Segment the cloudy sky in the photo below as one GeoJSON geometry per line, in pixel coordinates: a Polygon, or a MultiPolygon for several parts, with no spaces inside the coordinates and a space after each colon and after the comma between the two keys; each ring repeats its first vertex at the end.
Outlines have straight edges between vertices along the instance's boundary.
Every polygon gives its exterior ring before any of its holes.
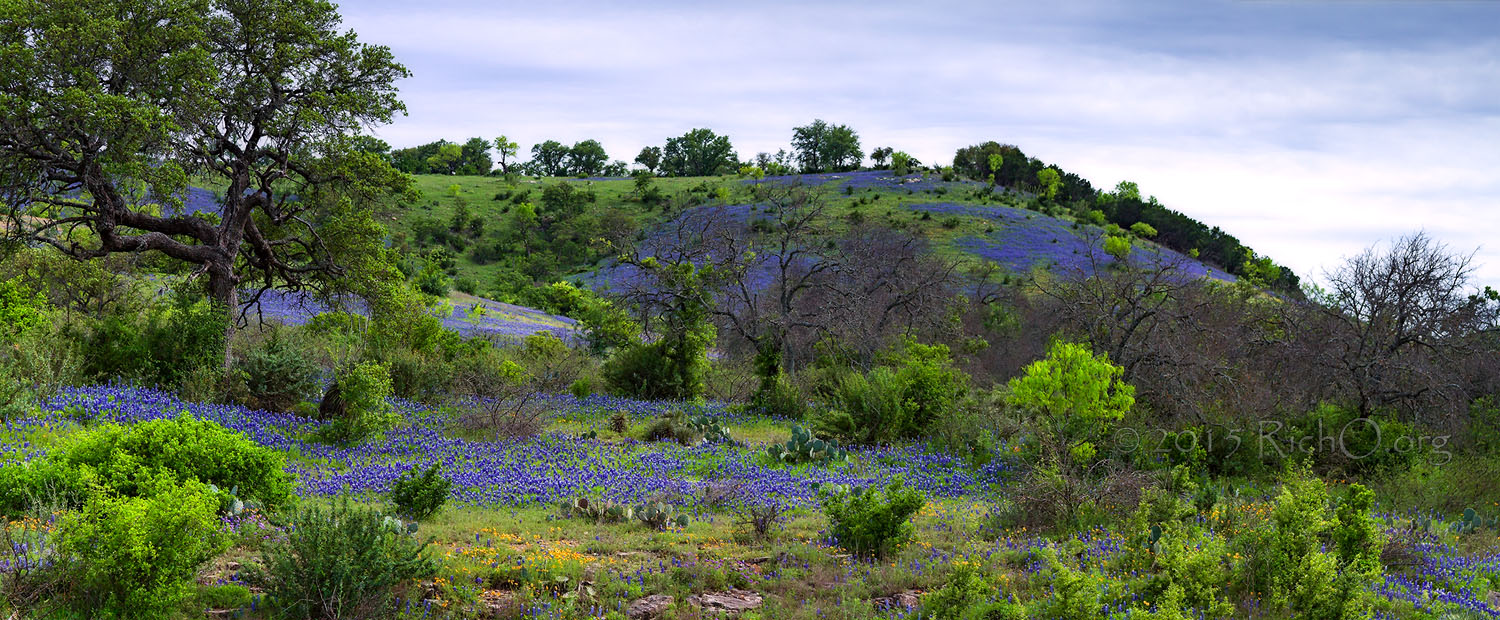
{"type": "Polygon", "coordinates": [[[877,2],[639,2],[358,0],[343,2],[341,12],[363,40],[390,46],[414,74],[400,86],[410,114],[376,133],[396,146],[506,134],[527,149],[537,141],[598,139],[614,159],[631,160],[640,148],[702,126],[730,136],[742,158],[788,146],[792,128],[818,118],[855,128],[865,148],[890,145],[928,162],[949,163],[956,148],[993,138],[1108,187],[1126,178],[1171,207],[1226,230],[1260,252],[1313,278],[1360,249],[1421,229],[1464,254],[1476,250],[1477,281],[1500,287],[1500,0],[1255,1],[877,2]]]}

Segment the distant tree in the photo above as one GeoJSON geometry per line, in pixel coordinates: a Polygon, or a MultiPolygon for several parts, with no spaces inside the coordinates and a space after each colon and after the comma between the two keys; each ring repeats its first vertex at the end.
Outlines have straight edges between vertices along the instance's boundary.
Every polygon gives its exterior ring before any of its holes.
{"type": "Polygon", "coordinates": [[[662,161],[662,147],[648,146],[643,148],[635,158],[634,162],[643,166],[650,172],[654,174],[661,165],[662,161]]]}
{"type": "Polygon", "coordinates": [[[870,157],[876,169],[882,169],[886,168],[886,162],[895,151],[890,147],[877,147],[870,153],[870,157]]]}
{"type": "Polygon", "coordinates": [[[391,146],[383,140],[367,135],[360,135],[353,138],[351,142],[351,149],[356,152],[369,154],[377,156],[389,163],[392,161],[391,146]]]}
{"type": "Polygon", "coordinates": [[[502,135],[494,139],[494,147],[499,160],[498,162],[501,174],[511,175],[514,160],[517,156],[519,146],[517,142],[509,140],[507,136],[502,135]]]}
{"type": "Polygon", "coordinates": [[[490,156],[491,143],[484,138],[476,137],[468,140],[461,148],[461,164],[456,174],[475,176],[487,175],[493,167],[493,162],[490,156]]]}
{"type": "Polygon", "coordinates": [[[627,176],[629,172],[628,164],[621,160],[615,160],[602,168],[601,175],[607,177],[620,177],[627,176]]]}
{"type": "Polygon", "coordinates": [[[1141,201],[1141,196],[1139,188],[1136,183],[1129,181],[1122,181],[1117,184],[1113,195],[1116,200],[1137,201],[1141,201]]]}
{"type": "Polygon", "coordinates": [[[1325,320],[1309,342],[1319,342],[1317,357],[1345,394],[1365,413],[1384,407],[1397,407],[1414,414],[1453,410],[1465,403],[1454,368],[1472,343],[1468,336],[1492,327],[1491,307],[1479,296],[1471,295],[1472,255],[1456,254],[1421,231],[1398,239],[1387,252],[1368,249],[1325,275],[1330,287],[1317,302],[1325,320]]]}
{"type": "Polygon", "coordinates": [[[699,128],[690,131],[679,137],[668,139],[662,155],[662,169],[670,176],[710,176],[734,172],[738,166],[738,158],[727,136],[721,136],[706,128],[699,128]]]}
{"type": "Polygon", "coordinates": [[[794,128],[792,141],[795,157],[803,172],[812,173],[853,170],[858,168],[863,157],[857,134],[846,125],[830,125],[820,118],[806,126],[794,128]]]}
{"type": "Polygon", "coordinates": [[[1004,156],[999,153],[990,153],[987,157],[988,174],[987,178],[991,185],[996,184],[995,175],[1003,168],[1004,156]]]}
{"type": "Polygon", "coordinates": [[[1037,173],[1037,179],[1039,184],[1042,189],[1042,197],[1046,200],[1050,201],[1055,199],[1058,193],[1058,190],[1061,185],[1061,176],[1057,169],[1048,166],[1037,173]]]}
{"type": "Polygon", "coordinates": [[[531,164],[536,174],[540,176],[564,176],[567,172],[565,164],[569,154],[569,148],[561,143],[554,140],[548,140],[542,143],[534,145],[531,150],[532,159],[531,164]]]}
{"type": "Polygon", "coordinates": [[[903,151],[898,151],[893,153],[891,157],[892,163],[892,170],[896,175],[901,176],[909,174],[913,165],[914,159],[909,155],[903,151]]]}
{"type": "Polygon", "coordinates": [[[445,143],[439,147],[436,153],[426,159],[426,172],[451,175],[457,172],[463,162],[463,147],[457,144],[445,143]]]}
{"type": "Polygon", "coordinates": [[[595,140],[590,139],[575,143],[572,148],[568,150],[566,165],[568,174],[581,177],[588,177],[597,176],[606,164],[608,160],[607,154],[601,144],[595,140]]]}

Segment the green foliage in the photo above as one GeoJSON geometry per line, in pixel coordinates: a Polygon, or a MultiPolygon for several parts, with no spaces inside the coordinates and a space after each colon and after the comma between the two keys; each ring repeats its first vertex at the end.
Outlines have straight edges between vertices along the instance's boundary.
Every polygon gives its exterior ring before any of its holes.
{"type": "Polygon", "coordinates": [[[1024,609],[1007,602],[987,603],[996,593],[996,587],[988,582],[979,567],[973,561],[957,560],[941,588],[923,598],[918,618],[926,620],[1025,620],[1024,609]]]}
{"type": "Polygon", "coordinates": [[[1099,453],[1095,443],[1101,440],[1112,424],[1123,419],[1134,404],[1134,387],[1119,380],[1124,369],[1111,363],[1107,355],[1094,355],[1086,345],[1057,340],[1050,345],[1047,357],[1028,365],[1021,376],[1010,380],[1007,402],[1010,406],[1034,415],[1044,457],[1062,464],[1083,465],[1092,463],[1099,453]]]}
{"type": "Polygon", "coordinates": [[[727,136],[716,135],[712,130],[704,128],[695,128],[679,137],[668,139],[661,155],[661,170],[669,176],[711,176],[723,173],[732,173],[737,166],[737,156],[727,136]]]}
{"type": "Polygon", "coordinates": [[[19,515],[32,500],[55,497],[70,505],[83,504],[92,484],[125,497],[149,497],[163,489],[194,480],[223,489],[238,488],[238,494],[273,508],[287,503],[291,492],[291,479],[283,470],[283,455],[253,443],[243,435],[215,423],[183,414],[176,418],[152,420],[127,426],[107,424],[88,429],[41,458],[25,464],[13,464],[0,468],[0,480],[6,483],[0,493],[0,506],[6,514],[19,515]]]}
{"type": "Polygon", "coordinates": [[[1130,255],[1132,248],[1132,244],[1129,238],[1121,236],[1105,236],[1103,243],[1103,250],[1118,261],[1126,261],[1130,255]]]}
{"type": "Polygon", "coordinates": [[[79,511],[65,515],[57,529],[57,548],[74,571],[76,582],[71,606],[93,618],[170,618],[195,591],[193,579],[202,565],[227,547],[228,542],[221,532],[217,518],[219,499],[206,485],[190,481],[180,486],[171,486],[152,497],[129,497],[103,493],[95,495],[79,511]]]}
{"type": "Polygon", "coordinates": [[[85,355],[84,373],[101,380],[137,380],[169,389],[181,387],[199,369],[219,367],[224,361],[225,336],[228,325],[228,314],[185,286],[177,289],[166,303],[153,305],[136,315],[114,315],[106,317],[80,335],[85,355]]]}
{"type": "Polygon", "coordinates": [[[246,391],[242,404],[255,409],[280,412],[287,412],[296,404],[312,397],[316,393],[318,366],[302,350],[284,337],[280,331],[273,331],[270,336],[260,342],[235,362],[234,370],[246,391]]]}
{"type": "Polygon", "coordinates": [[[829,532],[839,545],[857,555],[871,557],[883,557],[897,549],[915,535],[915,527],[910,519],[925,505],[925,499],[919,490],[906,486],[902,481],[894,481],[882,490],[873,485],[859,490],[820,489],[818,495],[821,506],[830,523],[829,532]]]}
{"type": "Polygon", "coordinates": [[[807,404],[801,393],[784,372],[778,372],[768,379],[763,377],[759,389],[752,395],[750,406],[765,415],[785,419],[800,419],[806,413],[807,404]]]}
{"type": "Polygon", "coordinates": [[[1104,620],[1105,617],[1101,600],[1101,580],[1097,574],[1084,570],[1075,570],[1060,560],[1055,550],[1049,549],[1043,553],[1043,560],[1047,565],[1052,597],[1042,602],[1037,617],[1054,618],[1067,618],[1071,620],[1104,620]]]}
{"type": "Polygon", "coordinates": [[[397,514],[420,521],[426,520],[436,514],[447,501],[452,484],[451,480],[443,476],[437,463],[434,463],[424,470],[410,469],[395,481],[390,492],[390,498],[396,509],[397,514]]]}
{"type": "Polygon", "coordinates": [[[849,453],[832,439],[825,440],[814,437],[809,431],[799,425],[793,425],[790,439],[785,443],[769,445],[766,449],[766,453],[774,462],[795,464],[806,463],[817,463],[823,465],[833,462],[841,462],[849,460],[849,453]]]}
{"type": "Polygon", "coordinates": [[[1285,607],[1301,618],[1316,620],[1340,620],[1371,617],[1371,604],[1368,583],[1380,573],[1381,536],[1370,514],[1374,494],[1361,485],[1351,485],[1348,497],[1330,514],[1328,493],[1325,484],[1304,469],[1296,469],[1286,480],[1271,512],[1270,527],[1253,532],[1240,542],[1249,557],[1244,583],[1253,591],[1261,592],[1268,607],[1272,609],[1285,607]]]}
{"type": "Polygon", "coordinates": [[[393,391],[390,373],[384,365],[371,362],[361,362],[346,371],[338,380],[337,387],[344,406],[343,415],[334,419],[332,423],[322,429],[322,438],[335,443],[346,444],[356,443],[389,430],[401,421],[400,415],[388,401],[393,391]]]}
{"type": "Polygon", "coordinates": [[[1420,434],[1414,427],[1385,415],[1363,415],[1355,408],[1325,402],[1282,432],[1286,436],[1284,440],[1300,446],[1308,446],[1315,464],[1320,468],[1337,469],[1347,473],[1367,475],[1406,471],[1425,454],[1426,448],[1415,440],[1420,434]]]}
{"type": "Polygon", "coordinates": [[[546,290],[547,309],[578,320],[584,331],[584,339],[593,353],[602,354],[639,343],[640,325],[633,320],[627,311],[600,297],[590,289],[579,288],[570,283],[560,281],[548,286],[546,290]]]}
{"type": "Polygon", "coordinates": [[[1156,237],[1158,232],[1154,227],[1144,222],[1136,222],[1129,227],[1129,231],[1137,237],[1144,239],[1148,239],[1156,237]]]}
{"type": "Polygon", "coordinates": [[[968,377],[953,365],[947,345],[924,345],[908,338],[884,358],[884,364],[863,375],[851,371],[837,374],[833,386],[825,386],[831,410],[814,417],[812,424],[822,433],[861,443],[872,443],[922,436],[935,420],[958,405],[968,389],[968,377]]]}
{"type": "Polygon", "coordinates": [[[793,154],[803,173],[816,173],[853,170],[858,168],[863,158],[863,154],[857,133],[846,125],[831,125],[818,118],[809,125],[795,128],[792,140],[793,154]]]}
{"type": "Polygon", "coordinates": [[[47,313],[51,306],[42,292],[33,292],[21,282],[19,278],[0,281],[0,342],[5,342],[28,330],[40,327],[47,321],[47,313]]]}
{"type": "Polygon", "coordinates": [[[367,618],[388,615],[397,588],[413,579],[429,577],[436,573],[439,564],[426,551],[428,544],[414,539],[406,526],[374,511],[353,506],[344,498],[326,509],[310,505],[292,518],[285,540],[274,542],[266,553],[266,562],[271,581],[267,592],[276,603],[278,616],[288,618],[367,618]]]}

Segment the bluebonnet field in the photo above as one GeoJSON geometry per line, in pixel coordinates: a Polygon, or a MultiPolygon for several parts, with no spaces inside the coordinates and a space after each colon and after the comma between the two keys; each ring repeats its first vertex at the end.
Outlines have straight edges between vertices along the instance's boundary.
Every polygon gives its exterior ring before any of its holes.
{"type": "MultiPolygon", "coordinates": [[[[309,441],[321,421],[234,406],[185,402],[166,392],[123,386],[68,388],[46,402],[36,416],[6,421],[4,450],[13,458],[36,459],[44,450],[20,439],[86,421],[126,424],[185,414],[212,420],[288,455],[287,469],[297,477],[299,496],[318,499],[347,493],[377,501],[397,477],[415,465],[439,463],[454,482],[449,499],[456,505],[489,510],[545,507],[581,496],[632,503],[646,492],[670,499],[700,523],[726,519],[703,500],[712,484],[737,483],[749,501],[815,510],[814,494],[819,484],[867,485],[901,478],[923,490],[930,502],[918,516],[919,532],[914,546],[888,564],[863,562],[835,555],[836,583],[873,583],[896,573],[917,576],[961,562],[1013,563],[1029,549],[1063,549],[1106,578],[1107,618],[1130,618],[1143,597],[1132,590],[1138,576],[1112,567],[1129,545],[1120,534],[1100,528],[1058,540],[1019,530],[990,530],[985,507],[1006,494],[1009,468],[1003,459],[979,468],[916,445],[858,448],[850,462],[829,466],[772,464],[759,458],[760,446],[713,444],[685,447],[671,442],[605,441],[566,431],[602,427],[617,411],[641,421],[679,407],[718,420],[733,429],[787,423],[744,414],[718,403],[651,402],[600,396],[549,396],[543,403],[557,415],[553,430],[535,439],[490,441],[466,438],[450,429],[450,415],[442,410],[403,401],[394,402],[407,421],[380,440],[347,449],[309,441]]],[[[1487,603],[1472,580],[1500,573],[1500,552],[1467,552],[1434,535],[1423,535],[1408,566],[1393,569],[1371,588],[1381,598],[1420,610],[1469,613],[1469,617],[1500,618],[1500,609],[1487,603]]],[[[617,579],[648,592],[653,581],[697,570],[736,570],[751,587],[785,578],[803,578],[816,568],[807,558],[779,557],[769,564],[750,566],[725,558],[670,556],[641,563],[558,550],[571,536],[565,524],[550,543],[524,542],[517,545],[554,559],[559,554],[594,563],[617,579]]],[[[503,557],[511,547],[495,545],[496,531],[485,530],[446,551],[451,558],[503,557]]],[[[1012,574],[1015,590],[1001,586],[998,597],[1035,590],[1028,582],[1049,570],[1039,562],[1029,562],[1012,574]]],[[[526,617],[576,617],[576,609],[542,600],[529,603],[526,617]]],[[[1267,513],[1272,500],[1267,496],[1250,499],[1236,508],[1250,524],[1267,513]]],[[[885,617],[909,617],[913,612],[894,600],[875,603],[885,617]]],[[[819,531],[805,543],[836,555],[835,541],[819,531]]],[[[493,592],[482,575],[473,579],[475,591],[493,592]]],[[[1216,531],[1205,521],[1213,537],[1231,538],[1239,531],[1216,531]]],[[[1383,515],[1393,525],[1403,517],[1383,515]]]]}
{"type": "MultiPolygon", "coordinates": [[[[465,337],[481,337],[500,342],[515,342],[535,333],[548,332],[565,339],[573,333],[576,323],[574,319],[550,314],[530,308],[457,293],[449,301],[434,310],[443,320],[444,327],[458,332],[465,337]]],[[[250,312],[266,320],[291,325],[305,324],[311,317],[335,309],[319,301],[290,292],[271,290],[261,295],[257,305],[248,305],[250,312]]],[[[363,316],[367,312],[362,302],[355,298],[342,304],[342,309],[363,316]]]]}

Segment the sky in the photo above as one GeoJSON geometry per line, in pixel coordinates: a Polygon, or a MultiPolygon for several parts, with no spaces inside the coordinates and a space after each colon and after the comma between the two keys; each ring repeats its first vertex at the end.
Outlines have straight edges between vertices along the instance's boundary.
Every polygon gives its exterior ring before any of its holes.
{"type": "Polygon", "coordinates": [[[429,1],[360,0],[342,3],[340,12],[362,41],[388,46],[413,75],[399,84],[409,114],[374,132],[396,147],[503,134],[520,143],[523,156],[535,142],[599,140],[612,158],[631,162],[640,149],[701,126],[729,136],[742,159],[788,147],[793,128],[818,119],[855,128],[867,153],[879,145],[907,151],[925,163],[949,164],[956,148],[995,139],[1107,188],[1127,179],[1168,206],[1234,235],[1247,245],[1313,280],[1364,249],[1422,229],[1456,254],[1473,254],[1476,284],[1500,287],[1500,0],[1271,1],[1261,0],[1002,2],[989,1],[717,2],[429,1]]]}

